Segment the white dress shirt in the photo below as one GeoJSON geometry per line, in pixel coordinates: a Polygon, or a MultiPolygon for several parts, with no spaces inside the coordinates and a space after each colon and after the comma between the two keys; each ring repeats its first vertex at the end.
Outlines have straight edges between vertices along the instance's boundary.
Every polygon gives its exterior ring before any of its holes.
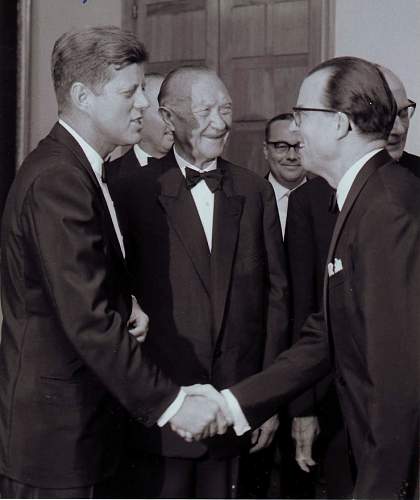
{"type": "Polygon", "coordinates": [[[306,177],[303,178],[301,182],[297,186],[292,189],[285,187],[281,184],[278,181],[270,171],[268,178],[269,182],[272,184],[275,194],[279,216],[282,230],[282,235],[284,240],[286,226],[288,205],[289,197],[292,191],[306,182],[306,177]]]}
{"type": "Polygon", "coordinates": [[[69,132],[77,142],[79,144],[87,158],[98,181],[106,202],[107,207],[111,217],[115,232],[117,236],[123,256],[125,257],[125,252],[122,235],[119,226],[113,201],[110,195],[107,184],[102,182],[102,170],[103,160],[101,156],[69,125],[61,119],[59,119],[59,124],[69,132]]]}
{"type": "Polygon", "coordinates": [[[354,182],[357,175],[364,165],[376,154],[384,148],[378,148],[366,154],[352,165],[346,172],[339,182],[336,193],[337,203],[339,210],[341,211],[350,190],[354,182]]]}
{"type": "Polygon", "coordinates": [[[149,165],[148,164],[148,159],[152,156],[147,153],[137,144],[135,144],[133,149],[136,157],[141,167],[149,165]]]}
{"type": "MultiPolygon", "coordinates": [[[[214,195],[207,185],[205,181],[199,181],[191,190],[191,194],[194,200],[201,223],[205,234],[210,252],[212,248],[213,216],[214,214],[214,195]]],[[[180,169],[185,178],[185,171],[186,167],[201,172],[208,172],[217,169],[217,158],[203,170],[191,164],[179,155],[174,146],[174,155],[180,169]]]]}
{"type": "MultiPolygon", "coordinates": [[[[123,255],[125,258],[125,253],[122,236],[117,219],[115,208],[106,183],[103,183],[101,178],[102,172],[103,159],[76,131],[61,119],[59,119],[59,123],[70,133],[81,147],[89,162],[97,178],[105,199],[114,227],[123,255]]],[[[177,397],[162,415],[157,423],[161,427],[167,423],[178,411],[182,405],[187,393],[181,389],[178,394],[177,397]]]]}

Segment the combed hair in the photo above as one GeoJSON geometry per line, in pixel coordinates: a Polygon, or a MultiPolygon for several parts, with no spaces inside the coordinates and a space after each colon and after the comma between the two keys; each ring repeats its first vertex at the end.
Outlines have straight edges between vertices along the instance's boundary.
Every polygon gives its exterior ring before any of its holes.
{"type": "Polygon", "coordinates": [[[291,113],[282,113],[273,117],[266,123],[265,128],[265,141],[267,142],[269,139],[269,135],[270,129],[272,124],[278,121],[292,121],[293,119],[293,114],[291,113]]]}
{"type": "Polygon", "coordinates": [[[360,132],[371,137],[371,139],[387,139],[393,126],[397,109],[394,97],[381,71],[371,62],[355,57],[338,57],[323,62],[310,71],[308,76],[322,70],[329,70],[330,74],[325,88],[325,106],[347,114],[360,132]]]}
{"type": "Polygon", "coordinates": [[[97,91],[111,79],[111,68],[119,70],[133,63],[139,64],[145,62],[148,57],[145,47],[136,37],[133,33],[126,31],[114,26],[94,26],[64,33],[55,43],[52,54],[51,70],[59,111],[63,110],[69,102],[69,94],[71,86],[78,81],[87,85],[93,90],[97,91]]]}

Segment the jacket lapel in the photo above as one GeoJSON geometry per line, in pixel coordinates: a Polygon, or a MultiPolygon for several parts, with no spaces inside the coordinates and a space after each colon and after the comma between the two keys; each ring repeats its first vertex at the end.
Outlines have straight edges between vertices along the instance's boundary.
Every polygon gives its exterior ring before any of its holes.
{"type": "Polygon", "coordinates": [[[211,263],[212,291],[212,299],[214,311],[214,327],[215,339],[219,334],[221,329],[225,308],[226,301],[232,273],[233,263],[236,251],[241,217],[243,206],[243,196],[235,195],[233,190],[232,179],[229,170],[229,165],[223,160],[219,158],[220,168],[224,169],[223,187],[215,193],[211,263]]]}
{"type": "Polygon", "coordinates": [[[159,180],[161,187],[161,193],[159,196],[159,200],[168,217],[168,220],[177,234],[192,262],[208,295],[210,296],[210,253],[202,224],[193,199],[191,194],[187,189],[183,176],[172,152],[165,157],[166,162],[164,171],[159,180]]]}
{"type": "Polygon", "coordinates": [[[95,186],[99,197],[103,206],[103,211],[105,219],[105,228],[111,244],[116,254],[125,266],[125,261],[114,227],[105,198],[96,176],[88,160],[81,147],[68,131],[57,122],[49,135],[55,140],[66,146],[72,152],[81,168],[86,172],[95,186]]]}
{"type": "Polygon", "coordinates": [[[345,223],[357,199],[371,175],[382,165],[392,160],[391,159],[386,151],[382,150],[370,159],[362,168],[359,172],[352,186],[343,206],[342,210],[339,214],[335,226],[329,249],[327,260],[327,264],[324,273],[323,300],[326,323],[328,326],[328,306],[327,302],[328,298],[328,283],[329,279],[327,267],[329,263],[333,261],[334,256],[338,241],[343,229],[345,223]]]}

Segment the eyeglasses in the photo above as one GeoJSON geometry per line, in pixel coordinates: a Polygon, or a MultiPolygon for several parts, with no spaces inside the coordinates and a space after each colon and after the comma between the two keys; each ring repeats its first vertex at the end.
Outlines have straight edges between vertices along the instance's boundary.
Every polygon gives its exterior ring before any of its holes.
{"type": "Polygon", "coordinates": [[[266,144],[273,146],[273,147],[276,151],[277,152],[283,154],[288,154],[291,148],[293,148],[295,153],[295,154],[299,154],[301,149],[302,149],[302,144],[299,142],[295,144],[291,144],[287,142],[283,141],[266,141],[266,144]]]}
{"type": "Polygon", "coordinates": [[[294,107],[292,108],[293,112],[293,116],[295,123],[298,128],[301,126],[302,118],[301,113],[304,112],[318,112],[335,113],[339,113],[341,112],[345,114],[347,114],[343,112],[338,110],[327,108],[316,108],[298,107],[294,107]]]}
{"type": "Polygon", "coordinates": [[[416,103],[410,99],[408,99],[409,103],[409,104],[397,111],[397,115],[400,119],[404,120],[409,119],[413,116],[416,109],[416,103]]]}

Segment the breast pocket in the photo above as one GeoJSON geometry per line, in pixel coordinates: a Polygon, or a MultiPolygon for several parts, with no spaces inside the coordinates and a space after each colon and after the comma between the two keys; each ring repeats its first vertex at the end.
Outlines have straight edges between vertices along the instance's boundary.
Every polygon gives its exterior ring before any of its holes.
{"type": "Polygon", "coordinates": [[[328,277],[328,285],[330,290],[337,287],[337,286],[342,285],[345,281],[345,275],[344,271],[339,271],[333,275],[328,277]]]}

